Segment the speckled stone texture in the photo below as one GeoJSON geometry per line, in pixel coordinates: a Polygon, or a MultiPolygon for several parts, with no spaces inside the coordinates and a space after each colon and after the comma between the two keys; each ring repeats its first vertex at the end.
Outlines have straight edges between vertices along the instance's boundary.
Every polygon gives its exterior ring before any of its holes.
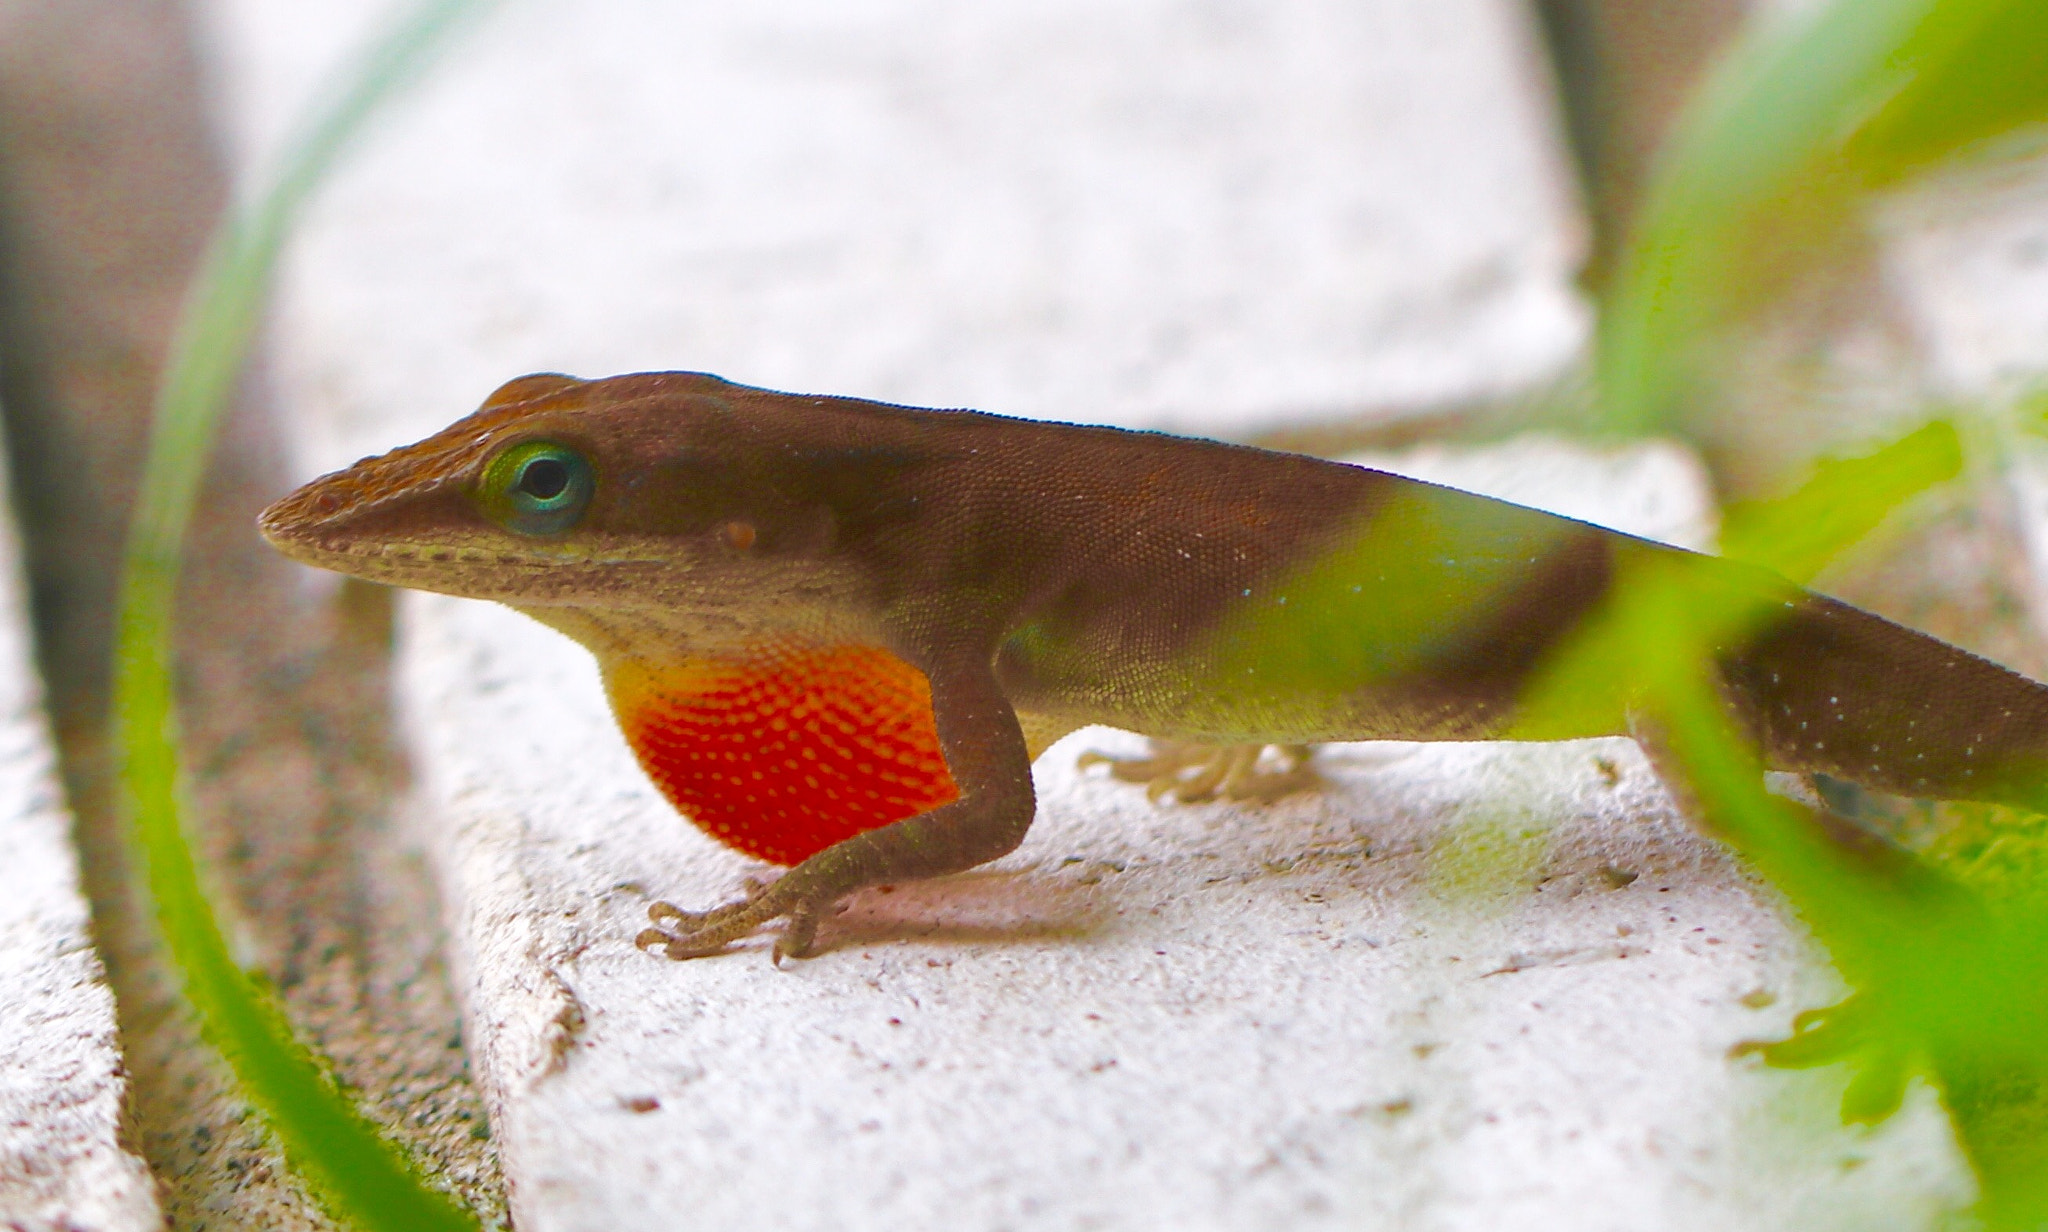
{"type": "Polygon", "coordinates": [[[12,519],[0,518],[0,1059],[0,1226],[20,1232],[144,1232],[161,1226],[154,1185],[144,1164],[121,1140],[125,1080],[116,1031],[114,1001],[91,936],[90,919],[71,845],[71,817],[63,802],[31,654],[12,519]]]}

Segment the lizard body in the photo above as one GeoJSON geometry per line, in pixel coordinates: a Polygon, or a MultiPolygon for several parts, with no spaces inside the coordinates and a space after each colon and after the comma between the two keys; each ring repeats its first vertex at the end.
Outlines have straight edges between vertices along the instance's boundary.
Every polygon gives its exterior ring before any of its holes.
{"type": "MultiPolygon", "coordinates": [[[[714,951],[776,917],[789,917],[776,954],[804,954],[821,911],[853,888],[961,871],[1014,849],[1032,819],[1031,760],[1061,734],[1097,722],[1171,739],[1299,744],[1353,739],[1462,740],[1528,735],[1516,704],[1545,658],[1606,600],[1616,574],[1652,558],[1771,611],[1771,618],[1715,649],[1721,695],[1770,768],[1827,775],[1890,793],[2041,805],[2036,771],[2048,761],[2048,689],[1964,651],[1753,569],[1522,507],[1364,468],[1208,441],[757,390],[696,373],[649,373],[588,382],[547,374],[509,382],[471,416],[425,440],[312,482],[263,513],[263,532],[290,557],[378,581],[505,603],[580,641],[596,655],[620,727],[652,779],[681,812],[726,844],[793,869],[743,900],[701,915],[658,903],[644,941],[680,958],[714,951]]],[[[1541,736],[1651,735],[1631,708],[1631,663],[1614,662],[1612,697],[1541,736]]]]}

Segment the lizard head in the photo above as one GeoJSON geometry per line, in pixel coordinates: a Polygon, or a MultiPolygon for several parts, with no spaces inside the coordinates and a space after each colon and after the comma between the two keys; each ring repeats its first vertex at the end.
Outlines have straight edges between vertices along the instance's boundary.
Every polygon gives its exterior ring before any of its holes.
{"type": "Polygon", "coordinates": [[[700,373],[652,373],[589,382],[550,373],[519,378],[500,388],[474,413],[430,437],[315,480],[265,509],[258,524],[273,546],[297,561],[381,582],[523,607],[716,607],[761,586],[813,536],[804,502],[761,471],[763,451],[749,440],[758,429],[740,408],[752,391],[700,373]]]}
{"type": "Polygon", "coordinates": [[[476,412],[429,438],[312,481],[260,515],[262,533],[289,558],[374,581],[503,603],[579,641],[597,657],[621,731],[662,793],[713,837],[759,857],[793,865],[837,842],[960,798],[939,743],[928,677],[877,638],[876,588],[855,563],[862,537],[916,522],[924,506],[901,482],[916,467],[919,418],[898,408],[772,393],[693,373],[648,373],[588,382],[554,374],[523,377],[500,388],[476,412]]]}

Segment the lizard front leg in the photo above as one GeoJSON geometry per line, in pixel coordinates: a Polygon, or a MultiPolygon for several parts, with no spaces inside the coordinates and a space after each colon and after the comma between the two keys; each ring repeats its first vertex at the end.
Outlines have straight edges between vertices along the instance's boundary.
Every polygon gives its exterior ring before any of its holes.
{"type": "Polygon", "coordinates": [[[957,800],[907,819],[858,834],[807,858],[774,882],[755,886],[744,899],[697,914],[660,902],[648,909],[656,926],[642,931],[635,943],[678,960],[712,954],[779,917],[788,920],[772,954],[775,960],[808,955],[819,919],[840,897],[865,886],[923,879],[963,871],[1008,853],[1021,842],[1033,818],[1035,799],[1025,738],[1014,710],[999,689],[985,656],[962,652],[927,662],[935,724],[947,767],[960,791],[957,800]]]}

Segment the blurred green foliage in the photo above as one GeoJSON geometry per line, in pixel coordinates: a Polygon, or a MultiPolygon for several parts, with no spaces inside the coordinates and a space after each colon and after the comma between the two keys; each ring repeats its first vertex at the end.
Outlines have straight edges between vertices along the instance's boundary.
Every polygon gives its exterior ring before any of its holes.
{"type": "MultiPolygon", "coordinates": [[[[1761,1049],[1777,1065],[1855,1064],[1843,1115],[1867,1122],[1891,1113],[1910,1075],[1925,1075],[1940,1091],[1982,1188],[1976,1216],[1987,1228],[2036,1228],[2048,1221],[2048,887],[2048,820],[1982,804],[1933,804],[1916,826],[1917,855],[1764,792],[1757,756],[1729,727],[1705,668],[1712,643],[1764,613],[1730,607],[1728,596],[1701,594],[1681,572],[1646,568],[1627,579],[1605,620],[1555,665],[1534,702],[1569,709],[1578,693],[1603,687],[1591,645],[1625,646],[1642,673],[1644,703],[1711,823],[1785,893],[1858,991],[1847,1004],[1801,1017],[1794,1038],[1761,1049]]],[[[1721,331],[1797,277],[1796,240],[1803,229],[1849,226],[1870,195],[2048,118],[2048,5],[2035,0],[1837,0],[1807,19],[1760,34],[1736,51],[1704,91],[1671,143],[1610,302],[1603,304],[1597,364],[1604,424],[1634,433],[1681,422],[1711,380],[1712,345],[1721,331]]],[[[1882,521],[1906,498],[1959,472],[1963,449],[1952,425],[1936,421],[1866,458],[1823,464],[1802,492],[1729,510],[1727,551],[1803,581],[1882,521]]]]}
{"type": "Polygon", "coordinates": [[[2048,117],[2048,5],[2022,0],[1994,3],[1947,3],[1927,6],[1917,26],[1886,61],[1883,70],[1897,85],[1876,111],[1860,123],[1843,143],[1843,156],[1865,187],[1883,187],[1960,153],[2048,117]]]}
{"type": "Polygon", "coordinates": [[[1601,424],[1628,435],[1683,421],[1709,377],[1720,330],[1798,277],[1805,254],[1825,248],[1814,239],[1848,224],[1869,195],[2048,117],[2048,6],[2037,0],[1835,0],[1808,17],[1783,20],[1745,40],[1712,76],[1670,139],[1600,319],[1597,362],[1601,424]]]}

